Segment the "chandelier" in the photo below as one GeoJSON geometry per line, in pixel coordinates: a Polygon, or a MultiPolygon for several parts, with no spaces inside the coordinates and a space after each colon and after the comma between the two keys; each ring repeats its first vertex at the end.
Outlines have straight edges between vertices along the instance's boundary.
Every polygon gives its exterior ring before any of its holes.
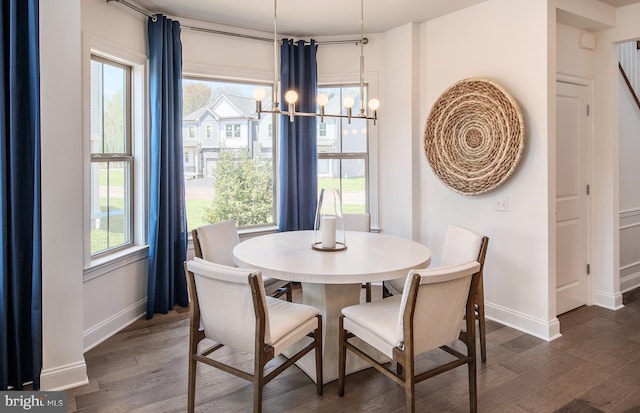
{"type": "MultiPolygon", "coordinates": [[[[346,110],[346,114],[329,114],[325,113],[325,107],[330,98],[325,94],[319,94],[316,99],[317,104],[320,109],[319,113],[307,112],[300,112],[296,111],[296,104],[298,100],[298,93],[294,90],[288,90],[284,97],[288,107],[286,111],[281,111],[278,99],[280,90],[279,73],[279,43],[277,33],[277,0],[274,0],[274,71],[273,94],[273,103],[271,111],[263,108],[262,102],[266,95],[265,90],[260,88],[254,90],[253,96],[256,101],[256,111],[258,118],[264,113],[285,115],[289,117],[290,122],[293,122],[296,116],[315,117],[319,117],[322,123],[325,117],[334,118],[346,118],[350,124],[353,116],[352,109],[355,103],[355,99],[351,96],[345,97],[342,103],[346,110]]],[[[363,4],[364,0],[361,0],[361,15],[360,26],[361,30],[360,43],[360,97],[361,101],[359,113],[355,117],[362,119],[372,120],[375,126],[377,118],[377,113],[380,103],[377,99],[370,99],[368,105],[364,105],[364,58],[363,49],[366,42],[364,38],[363,9],[363,4]],[[372,114],[367,113],[366,108],[368,106],[372,114]]]]}

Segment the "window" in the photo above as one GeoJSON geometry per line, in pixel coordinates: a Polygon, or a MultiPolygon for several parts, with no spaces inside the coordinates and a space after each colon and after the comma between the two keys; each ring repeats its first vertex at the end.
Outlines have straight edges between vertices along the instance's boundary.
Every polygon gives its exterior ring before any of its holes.
{"type": "Polygon", "coordinates": [[[207,139],[211,139],[212,135],[212,126],[211,124],[207,124],[206,127],[206,137],[207,139]]]}
{"type": "MultiPolygon", "coordinates": [[[[318,120],[318,137],[317,141],[318,149],[318,190],[325,188],[337,188],[341,190],[343,213],[360,213],[369,211],[369,180],[368,176],[369,164],[369,134],[367,120],[353,117],[350,123],[347,119],[337,118],[325,118],[323,123],[318,120]]],[[[353,96],[356,104],[353,108],[353,113],[359,113],[360,87],[355,85],[318,87],[318,93],[325,93],[330,98],[326,109],[328,113],[346,113],[342,103],[345,96],[353,96]]]]}
{"type": "Polygon", "coordinates": [[[185,191],[187,226],[191,230],[205,224],[233,218],[240,227],[275,225],[275,166],[273,161],[275,147],[272,132],[274,116],[261,116],[260,120],[255,117],[255,102],[252,91],[259,87],[267,90],[267,95],[271,96],[271,87],[256,83],[220,81],[210,79],[184,78],[183,83],[183,105],[185,114],[196,112],[205,107],[221,122],[206,126],[205,133],[227,138],[194,148],[190,146],[193,172],[185,177],[185,191]]]}
{"type": "Polygon", "coordinates": [[[319,125],[319,137],[326,137],[327,131],[327,126],[326,122],[321,122],[319,125]]]}
{"type": "Polygon", "coordinates": [[[185,152],[184,155],[184,162],[185,164],[189,164],[190,162],[190,154],[189,152],[185,152]]]}
{"type": "Polygon", "coordinates": [[[225,125],[225,136],[228,138],[240,138],[241,136],[241,125],[239,124],[229,124],[225,125]]]}
{"type": "Polygon", "coordinates": [[[132,204],[133,190],[133,166],[131,123],[131,67],[96,56],[91,56],[91,82],[90,86],[91,108],[90,145],[91,149],[90,210],[91,227],[90,236],[91,244],[90,249],[92,257],[100,254],[132,244],[133,240],[132,204]]]}
{"type": "Polygon", "coordinates": [[[195,139],[195,126],[191,125],[188,128],[188,135],[189,139],[195,139]]]}

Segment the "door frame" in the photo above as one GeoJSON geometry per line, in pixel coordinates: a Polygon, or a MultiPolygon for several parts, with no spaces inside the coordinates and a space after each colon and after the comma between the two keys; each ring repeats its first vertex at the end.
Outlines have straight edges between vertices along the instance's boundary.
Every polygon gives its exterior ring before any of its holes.
{"type": "MultiPolygon", "coordinates": [[[[571,84],[586,87],[587,97],[587,104],[590,108],[590,112],[587,118],[586,133],[586,173],[585,180],[589,186],[593,181],[593,133],[594,127],[593,94],[592,79],[559,73],[557,73],[554,85],[554,102],[557,96],[557,88],[556,86],[558,82],[571,84]]],[[[590,306],[594,304],[595,280],[595,275],[593,271],[593,220],[592,195],[586,197],[586,214],[585,219],[587,238],[585,255],[586,263],[591,264],[591,272],[587,276],[587,290],[586,305],[590,306]]],[[[557,310],[556,289],[556,265],[557,237],[555,229],[556,222],[555,205],[557,195],[556,188],[557,172],[555,168],[555,163],[558,159],[554,159],[553,193],[553,234],[554,238],[553,263],[553,313],[554,317],[557,310]]],[[[554,158],[557,157],[557,136],[554,135],[554,158]]],[[[554,103],[554,119],[557,123],[557,108],[554,103]]]]}

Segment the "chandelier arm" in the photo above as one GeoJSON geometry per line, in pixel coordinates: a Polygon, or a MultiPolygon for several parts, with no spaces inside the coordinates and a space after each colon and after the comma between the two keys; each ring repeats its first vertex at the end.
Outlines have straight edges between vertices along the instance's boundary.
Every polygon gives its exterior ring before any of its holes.
{"type": "MultiPolygon", "coordinates": [[[[262,105],[262,100],[264,93],[257,95],[254,91],[254,96],[256,100],[256,115],[259,120],[261,113],[287,115],[292,123],[294,120],[295,116],[310,117],[319,117],[321,122],[324,122],[324,118],[333,118],[348,119],[348,124],[353,119],[351,105],[347,105],[347,114],[326,114],[324,106],[326,103],[326,97],[323,104],[318,101],[320,108],[320,113],[304,112],[297,112],[295,103],[297,99],[297,95],[292,100],[288,97],[285,99],[288,103],[288,110],[283,112],[278,101],[281,85],[280,78],[279,44],[277,32],[277,0],[274,0],[274,34],[273,38],[274,56],[274,72],[273,95],[273,102],[271,110],[265,110],[262,105]]],[[[377,108],[379,104],[377,101],[375,107],[372,106],[373,112],[373,116],[369,116],[366,109],[365,93],[364,88],[364,44],[368,44],[368,39],[364,37],[364,0],[361,0],[361,15],[360,23],[361,35],[359,40],[360,46],[360,98],[361,102],[360,113],[355,117],[359,119],[373,120],[373,124],[376,125],[377,117],[377,108]]]]}

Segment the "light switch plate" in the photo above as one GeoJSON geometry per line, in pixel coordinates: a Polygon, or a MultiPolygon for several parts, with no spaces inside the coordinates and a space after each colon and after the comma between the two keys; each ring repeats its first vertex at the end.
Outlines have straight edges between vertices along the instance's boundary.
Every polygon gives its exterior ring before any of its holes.
{"type": "Polygon", "coordinates": [[[504,212],[509,211],[509,201],[508,197],[502,197],[504,198],[500,198],[495,201],[495,210],[504,212]]]}

